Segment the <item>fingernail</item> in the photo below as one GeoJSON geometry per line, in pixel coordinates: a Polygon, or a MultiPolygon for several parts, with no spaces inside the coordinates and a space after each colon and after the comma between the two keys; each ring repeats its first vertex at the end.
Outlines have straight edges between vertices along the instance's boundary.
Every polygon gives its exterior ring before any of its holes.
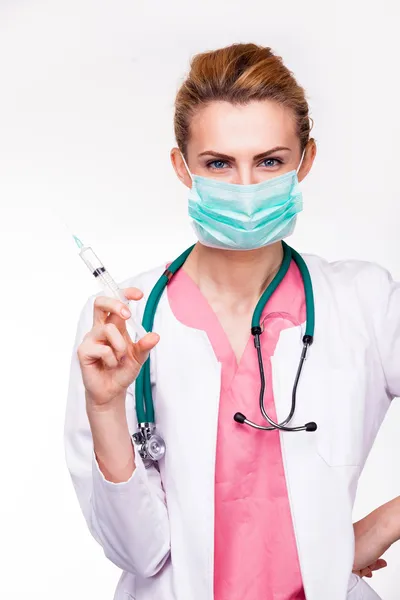
{"type": "Polygon", "coordinates": [[[131,316],[131,315],[130,311],[126,308],[122,308],[121,311],[122,316],[126,317],[127,318],[131,316]]]}

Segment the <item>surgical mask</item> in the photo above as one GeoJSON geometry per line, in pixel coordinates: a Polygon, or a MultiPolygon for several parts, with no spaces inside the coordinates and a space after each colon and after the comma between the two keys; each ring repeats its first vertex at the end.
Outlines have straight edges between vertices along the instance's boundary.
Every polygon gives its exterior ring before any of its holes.
{"type": "Polygon", "coordinates": [[[291,235],[296,225],[297,215],[303,208],[303,203],[297,175],[304,158],[304,151],[298,168],[283,175],[255,184],[246,185],[229,183],[206,177],[191,174],[183,155],[182,159],[192,180],[188,201],[188,211],[192,227],[199,241],[206,246],[223,249],[238,250],[256,249],[279,241],[291,235]]]}

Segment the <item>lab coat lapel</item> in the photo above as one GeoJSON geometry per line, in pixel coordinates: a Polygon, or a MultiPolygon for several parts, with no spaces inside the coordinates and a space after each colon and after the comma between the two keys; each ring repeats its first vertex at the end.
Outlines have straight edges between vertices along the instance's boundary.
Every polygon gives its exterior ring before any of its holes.
{"type": "Polygon", "coordinates": [[[155,393],[155,407],[159,432],[165,438],[167,450],[162,469],[171,521],[175,524],[172,532],[181,531],[182,541],[175,546],[174,569],[180,580],[180,589],[187,589],[185,597],[191,600],[213,600],[214,526],[214,498],[215,462],[221,371],[221,365],[217,360],[207,334],[203,331],[188,327],[177,320],[172,312],[166,292],[161,299],[154,327],[161,335],[153,361],[154,379],[157,383],[155,393]]]}
{"type": "MultiPolygon", "coordinates": [[[[335,510],[336,505],[343,507],[352,503],[351,494],[346,493],[347,485],[337,485],[340,479],[350,481],[358,476],[358,467],[343,467],[337,468],[329,466],[318,453],[317,442],[321,429],[316,432],[281,432],[281,445],[289,498],[298,550],[300,566],[307,600],[335,600],[346,597],[353,556],[353,547],[349,544],[335,543],[335,540],[352,540],[352,523],[343,520],[342,512],[335,510]]],[[[296,409],[291,425],[299,426],[311,421],[317,421],[323,394],[323,374],[332,345],[329,335],[329,302],[326,292],[322,295],[323,276],[309,266],[314,290],[316,310],[316,331],[315,340],[309,352],[298,387],[296,409]]],[[[274,395],[277,413],[279,420],[285,419],[289,411],[293,385],[301,353],[304,330],[304,326],[282,331],[272,360],[274,395]]]]}

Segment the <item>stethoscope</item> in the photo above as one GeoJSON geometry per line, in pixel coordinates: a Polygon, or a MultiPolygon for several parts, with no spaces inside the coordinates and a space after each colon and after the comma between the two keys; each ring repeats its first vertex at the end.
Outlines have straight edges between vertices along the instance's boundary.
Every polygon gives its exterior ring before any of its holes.
{"type": "MultiPolygon", "coordinates": [[[[309,422],[302,426],[292,427],[287,426],[292,419],[295,411],[297,390],[299,381],[309,348],[313,342],[315,325],[315,310],[313,290],[310,274],[306,264],[301,255],[282,241],[284,253],[283,260],[279,270],[260,298],[254,311],[251,326],[251,332],[254,337],[254,345],[257,351],[261,385],[259,397],[259,403],[261,414],[270,426],[261,426],[248,419],[240,412],[235,413],[233,417],[238,424],[245,424],[259,430],[300,431],[314,431],[318,428],[316,422],[309,422]],[[296,263],[301,275],[304,288],[306,307],[306,330],[302,340],[303,346],[297,371],[292,391],[292,401],[289,415],[284,421],[277,423],[272,420],[267,413],[264,406],[265,378],[260,339],[263,329],[260,323],[262,313],[265,306],[288,272],[292,259],[296,263]]],[[[163,439],[156,431],[154,409],[150,376],[150,356],[143,365],[135,383],[136,410],[138,426],[137,432],[132,437],[138,446],[140,455],[147,467],[164,457],[166,447],[163,439]]],[[[171,279],[182,266],[194,247],[193,244],[169,265],[155,284],[147,300],[142,321],[143,327],[148,331],[152,331],[155,315],[160,298],[171,279]]]]}

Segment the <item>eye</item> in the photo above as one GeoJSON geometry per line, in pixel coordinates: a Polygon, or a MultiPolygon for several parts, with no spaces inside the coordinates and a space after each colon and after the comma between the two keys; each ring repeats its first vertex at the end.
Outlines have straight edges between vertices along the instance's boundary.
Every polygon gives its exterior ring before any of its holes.
{"type": "Polygon", "coordinates": [[[284,163],[283,162],[281,159],[277,158],[267,158],[262,161],[261,165],[266,167],[268,168],[272,168],[280,165],[284,163]]]}
{"type": "Polygon", "coordinates": [[[229,164],[224,161],[220,160],[215,160],[207,163],[207,167],[210,168],[218,170],[225,168],[229,164]]]}

